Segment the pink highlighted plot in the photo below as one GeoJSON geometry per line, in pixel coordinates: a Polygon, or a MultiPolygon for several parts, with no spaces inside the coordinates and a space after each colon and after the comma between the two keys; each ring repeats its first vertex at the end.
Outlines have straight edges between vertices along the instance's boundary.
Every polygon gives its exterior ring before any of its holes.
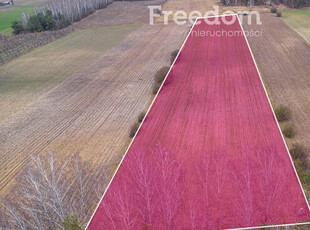
{"type": "Polygon", "coordinates": [[[301,187],[253,59],[237,17],[237,15],[218,17],[219,24],[209,25],[202,19],[197,20],[181,51],[125,157],[89,224],[87,229],[226,229],[301,222],[310,220],[310,212],[301,187]],[[216,31],[233,31],[234,36],[222,32],[221,36],[216,36],[216,31]],[[223,19],[235,21],[230,25],[222,24],[223,19]],[[209,31],[208,35],[199,31],[209,31]]]}

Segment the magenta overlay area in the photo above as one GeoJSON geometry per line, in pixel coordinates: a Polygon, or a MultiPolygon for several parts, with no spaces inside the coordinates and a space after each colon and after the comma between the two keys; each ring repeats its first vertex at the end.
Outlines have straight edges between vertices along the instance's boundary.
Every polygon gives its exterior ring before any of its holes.
{"type": "Polygon", "coordinates": [[[127,153],[111,184],[103,198],[87,229],[225,229],[277,224],[295,223],[310,220],[310,214],[305,198],[258,73],[237,17],[233,15],[210,19],[219,20],[219,24],[210,25],[202,19],[197,20],[165,82],[127,153]],[[224,24],[223,19],[235,22],[230,25],[224,24]],[[217,34],[210,32],[222,31],[217,34]]]}

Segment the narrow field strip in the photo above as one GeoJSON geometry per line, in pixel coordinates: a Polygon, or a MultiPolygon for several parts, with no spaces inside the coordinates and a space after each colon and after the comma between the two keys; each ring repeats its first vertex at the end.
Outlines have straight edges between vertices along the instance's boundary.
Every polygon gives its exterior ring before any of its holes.
{"type": "Polygon", "coordinates": [[[309,206],[305,198],[286,146],[279,128],[250,50],[236,15],[213,17],[210,21],[219,20],[219,24],[208,25],[203,19],[197,20],[149,111],[100,203],[87,229],[230,229],[274,225],[291,224],[310,220],[309,206]],[[234,32],[234,36],[229,36],[224,33],[220,36],[211,36],[218,31],[234,32]],[[223,24],[224,20],[234,22],[229,25],[223,24]],[[201,31],[209,31],[209,35],[202,35],[201,31]]]}

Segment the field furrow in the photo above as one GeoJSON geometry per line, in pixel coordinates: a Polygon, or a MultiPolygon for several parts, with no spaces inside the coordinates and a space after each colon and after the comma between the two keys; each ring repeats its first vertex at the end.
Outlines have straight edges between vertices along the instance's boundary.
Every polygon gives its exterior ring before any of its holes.
{"type": "Polygon", "coordinates": [[[90,223],[87,229],[232,229],[277,224],[295,223],[310,220],[309,208],[289,154],[246,40],[243,35],[237,16],[225,16],[226,21],[234,21],[230,25],[222,22],[224,16],[210,20],[219,20],[219,24],[208,25],[201,18],[195,25],[148,113],[90,223]],[[220,32],[220,35],[201,35],[200,31],[220,32]],[[234,36],[228,36],[220,31],[233,32],[234,36]]]}
{"type": "MultiPolygon", "coordinates": [[[[153,26],[146,25],[133,32],[121,43],[99,57],[85,68],[68,78],[22,112],[10,119],[0,127],[0,151],[1,155],[0,162],[1,167],[0,174],[0,181],[1,194],[6,194],[13,183],[15,177],[29,159],[28,155],[37,153],[44,154],[50,151],[54,152],[60,156],[78,152],[84,160],[90,160],[96,166],[116,163],[123,152],[123,147],[128,139],[129,128],[133,124],[137,117],[147,106],[151,99],[151,88],[154,75],[159,68],[169,63],[171,52],[179,47],[189,28],[188,26],[179,27],[174,25],[168,26],[157,25],[153,26]]],[[[102,175],[103,171],[98,171],[98,176],[102,175]]]]}

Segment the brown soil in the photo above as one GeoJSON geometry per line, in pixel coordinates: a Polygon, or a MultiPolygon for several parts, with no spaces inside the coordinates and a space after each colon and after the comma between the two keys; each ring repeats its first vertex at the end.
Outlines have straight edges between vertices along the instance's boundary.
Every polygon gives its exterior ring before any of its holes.
{"type": "MultiPolygon", "coordinates": [[[[187,16],[184,19],[190,18],[189,17],[190,12],[194,11],[198,11],[202,13],[203,16],[207,11],[213,10],[213,6],[215,6],[219,5],[219,1],[217,0],[172,0],[170,1],[166,1],[163,6],[162,9],[164,11],[171,11],[174,13],[180,10],[186,12],[187,16]]],[[[157,18],[156,19],[157,22],[163,22],[164,20],[164,16],[162,13],[161,17],[157,18]]],[[[169,15],[168,20],[171,21],[173,20],[173,15],[169,15]]]]}
{"type": "Polygon", "coordinates": [[[265,84],[269,94],[276,105],[285,105],[290,107],[293,113],[292,121],[296,130],[296,140],[298,140],[310,150],[310,99],[310,46],[294,31],[285,24],[281,19],[270,13],[261,14],[262,26],[256,25],[244,25],[245,29],[250,30],[251,28],[259,30],[262,28],[263,32],[263,36],[253,37],[248,37],[249,42],[261,73],[265,84]]]}
{"type": "MultiPolygon", "coordinates": [[[[154,75],[161,67],[170,63],[170,55],[173,50],[179,48],[189,29],[189,25],[181,26],[172,25],[167,26],[159,25],[152,26],[148,25],[143,26],[130,34],[124,41],[109,51],[103,54],[85,68],[68,78],[21,113],[4,124],[0,126],[0,194],[5,194],[14,182],[14,178],[29,159],[29,155],[35,153],[45,154],[50,151],[63,155],[68,155],[78,152],[86,160],[90,160],[95,165],[105,164],[117,161],[121,156],[124,147],[128,139],[130,126],[137,120],[138,116],[149,104],[152,96],[151,91],[154,75]]],[[[98,177],[105,171],[97,171],[98,177]]]]}

